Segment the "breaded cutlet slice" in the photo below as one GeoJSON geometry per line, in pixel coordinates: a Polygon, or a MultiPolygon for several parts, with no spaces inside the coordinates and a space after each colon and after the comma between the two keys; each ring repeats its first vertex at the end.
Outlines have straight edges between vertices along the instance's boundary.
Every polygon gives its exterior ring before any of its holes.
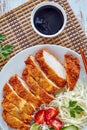
{"type": "Polygon", "coordinates": [[[73,90],[75,85],[76,85],[76,83],[79,77],[80,71],[80,63],[79,59],[71,54],[65,54],[64,58],[65,56],[65,66],[67,77],[67,82],[69,90],[73,90]]]}
{"type": "Polygon", "coordinates": [[[22,111],[21,113],[18,108],[13,104],[6,99],[3,99],[2,104],[3,109],[13,116],[17,118],[27,124],[28,124],[33,120],[33,116],[27,114],[22,111]]]}
{"type": "Polygon", "coordinates": [[[60,88],[64,87],[66,83],[66,74],[64,66],[63,66],[57,58],[57,57],[52,54],[49,50],[45,49],[42,49],[38,51],[35,56],[36,61],[37,61],[41,68],[50,80],[51,80],[60,88]]]}
{"type": "Polygon", "coordinates": [[[39,85],[32,77],[29,73],[28,67],[27,69],[26,67],[22,74],[22,76],[24,80],[28,86],[30,90],[33,94],[35,94],[36,97],[41,98],[39,99],[43,102],[41,103],[49,104],[54,98],[54,97],[47,93],[44,89],[39,86],[39,85]]]}
{"type": "Polygon", "coordinates": [[[41,101],[31,93],[27,87],[28,86],[24,86],[27,85],[23,83],[25,82],[17,75],[12,76],[9,80],[9,82],[15,91],[20,97],[24,99],[28,102],[29,102],[33,105],[35,109],[39,107],[41,105],[41,101]]]}
{"type": "Polygon", "coordinates": [[[47,92],[50,94],[56,91],[54,90],[57,90],[57,86],[50,80],[47,78],[47,77],[36,63],[35,60],[36,59],[32,56],[29,56],[25,62],[26,66],[28,70],[28,72],[35,80],[40,86],[41,87],[47,92]]]}
{"type": "Polygon", "coordinates": [[[8,125],[13,128],[14,128],[18,130],[18,129],[23,130],[30,130],[30,126],[28,125],[27,125],[17,118],[13,116],[10,114],[8,114],[10,113],[4,110],[2,114],[3,119],[4,119],[7,124],[8,125]]]}
{"type": "Polygon", "coordinates": [[[33,114],[34,110],[31,104],[26,102],[25,100],[18,96],[15,92],[11,87],[10,84],[6,83],[4,86],[3,91],[3,97],[5,98],[12,103],[18,107],[21,113],[23,111],[25,113],[30,114],[28,115],[33,114]]]}

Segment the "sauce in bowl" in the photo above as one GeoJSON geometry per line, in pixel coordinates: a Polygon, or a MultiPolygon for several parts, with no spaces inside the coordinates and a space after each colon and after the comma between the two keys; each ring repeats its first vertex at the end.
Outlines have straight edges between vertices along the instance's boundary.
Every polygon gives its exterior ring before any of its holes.
{"type": "Polygon", "coordinates": [[[59,9],[55,7],[50,5],[45,5],[47,6],[44,6],[38,9],[36,12],[34,16],[34,24],[38,31],[44,34],[48,35],[52,35],[58,32],[62,27],[64,22],[64,18],[62,13],[59,9]]]}

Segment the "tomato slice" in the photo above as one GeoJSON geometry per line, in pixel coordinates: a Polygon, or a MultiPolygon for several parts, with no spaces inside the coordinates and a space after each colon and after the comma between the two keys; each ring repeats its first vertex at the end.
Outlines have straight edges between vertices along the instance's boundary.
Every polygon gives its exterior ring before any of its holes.
{"type": "Polygon", "coordinates": [[[39,124],[43,124],[45,121],[45,110],[39,110],[35,115],[34,119],[36,123],[37,122],[39,124]]]}
{"type": "Polygon", "coordinates": [[[51,107],[47,109],[46,109],[45,113],[45,117],[46,123],[48,126],[50,124],[52,120],[51,119],[55,117],[56,117],[56,115],[60,112],[58,110],[52,107],[51,107]]]}
{"type": "Polygon", "coordinates": [[[59,111],[56,109],[52,107],[48,107],[50,108],[43,110],[45,109],[40,110],[35,114],[34,119],[36,123],[40,124],[44,124],[46,122],[47,125],[51,125],[52,122],[56,123],[54,122],[54,118],[56,120],[55,118],[57,114],[58,116],[59,111]]]}
{"type": "Polygon", "coordinates": [[[63,125],[62,121],[56,118],[54,118],[51,122],[52,127],[56,130],[62,130],[60,129],[64,126],[63,125]]]}

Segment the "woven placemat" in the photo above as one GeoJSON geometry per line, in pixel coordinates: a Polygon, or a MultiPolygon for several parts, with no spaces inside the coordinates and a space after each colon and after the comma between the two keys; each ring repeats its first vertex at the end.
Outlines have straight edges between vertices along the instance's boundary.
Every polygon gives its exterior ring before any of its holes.
{"type": "MultiPolygon", "coordinates": [[[[34,7],[39,3],[43,1],[44,0],[32,0],[28,2],[27,2],[11,11],[0,17],[0,33],[2,33],[6,34],[6,38],[4,42],[2,43],[3,45],[10,44],[14,45],[15,47],[10,55],[10,58],[14,55],[18,53],[20,51],[31,46],[37,45],[40,44],[54,44],[64,46],[72,49],[79,53],[79,49],[78,46],[79,44],[83,44],[86,52],[87,53],[86,49],[87,47],[87,39],[84,32],[80,26],[80,25],[75,16],[67,1],[65,0],[55,0],[55,2],[59,3],[65,10],[65,11],[67,15],[67,24],[64,30],[61,34],[54,38],[43,38],[36,34],[32,28],[31,25],[30,21],[31,13],[34,7]]],[[[0,59],[0,71],[2,68],[8,60],[4,60],[0,59]]]]}

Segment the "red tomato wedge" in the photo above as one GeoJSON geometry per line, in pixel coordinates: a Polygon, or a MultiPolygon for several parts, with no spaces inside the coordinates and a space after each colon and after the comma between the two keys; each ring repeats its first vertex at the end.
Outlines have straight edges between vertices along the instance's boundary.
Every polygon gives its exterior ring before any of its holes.
{"type": "Polygon", "coordinates": [[[56,119],[56,117],[59,113],[60,112],[56,109],[52,107],[50,107],[48,108],[44,110],[45,109],[40,110],[36,113],[34,118],[35,122],[39,124],[43,124],[46,123],[48,125],[52,125],[55,129],[56,130],[60,130],[61,127],[62,129],[62,122],[58,119],[56,119]]]}
{"type": "Polygon", "coordinates": [[[48,126],[51,122],[51,119],[55,117],[56,117],[59,112],[58,110],[52,107],[48,107],[50,108],[46,109],[45,114],[45,119],[48,126]]]}
{"type": "Polygon", "coordinates": [[[52,127],[56,130],[61,130],[61,129],[63,126],[63,124],[61,120],[54,118],[51,122],[52,127]]]}
{"type": "Polygon", "coordinates": [[[34,119],[36,123],[37,122],[39,124],[44,124],[45,120],[45,110],[39,110],[35,115],[34,119]]]}

